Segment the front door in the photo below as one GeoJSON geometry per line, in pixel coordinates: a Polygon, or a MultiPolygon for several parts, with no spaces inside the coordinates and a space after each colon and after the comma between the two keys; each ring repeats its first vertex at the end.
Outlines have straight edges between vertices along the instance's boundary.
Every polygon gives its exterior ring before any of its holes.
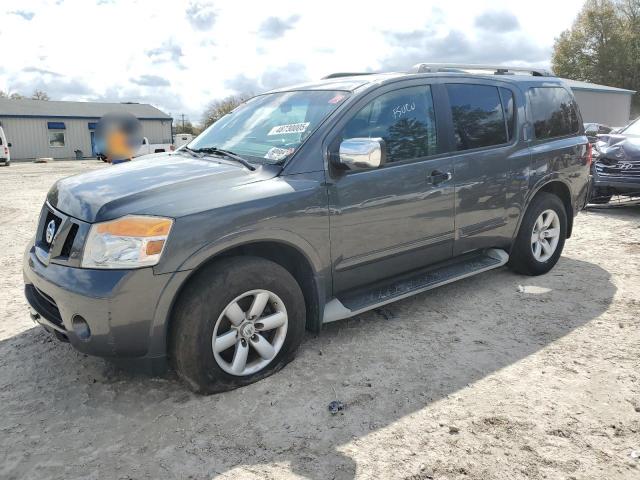
{"type": "Polygon", "coordinates": [[[90,131],[90,135],[91,151],[92,152],[91,155],[92,157],[96,157],[97,155],[96,143],[95,138],[95,133],[94,131],[90,131]]]}
{"type": "Polygon", "coordinates": [[[349,119],[331,144],[331,154],[335,156],[341,140],[352,138],[382,138],[386,144],[387,162],[381,168],[359,171],[330,171],[329,191],[331,247],[335,294],[432,263],[449,258],[452,254],[454,227],[454,194],[451,159],[438,156],[438,135],[432,90],[429,84],[391,90],[372,99],[362,107],[349,119]]]}

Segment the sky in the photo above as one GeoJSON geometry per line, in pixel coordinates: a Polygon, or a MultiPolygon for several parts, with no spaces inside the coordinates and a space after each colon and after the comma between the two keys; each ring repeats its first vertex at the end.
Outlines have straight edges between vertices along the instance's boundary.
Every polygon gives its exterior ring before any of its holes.
{"type": "Polygon", "coordinates": [[[190,122],[198,123],[208,102],[233,94],[256,93],[283,86],[315,80],[335,71],[404,71],[417,62],[484,63],[548,67],[554,39],[573,22],[584,0],[488,1],[345,1],[326,0],[310,2],[295,1],[189,0],[154,1],[138,0],[2,0],[0,7],[0,90],[29,95],[36,89],[45,90],[53,100],[66,100],[150,103],[178,119],[183,113],[190,122]]]}

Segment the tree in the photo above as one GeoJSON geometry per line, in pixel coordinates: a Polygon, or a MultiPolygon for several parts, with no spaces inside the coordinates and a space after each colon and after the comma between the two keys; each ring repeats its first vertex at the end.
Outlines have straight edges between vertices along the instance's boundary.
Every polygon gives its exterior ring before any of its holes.
{"type": "Polygon", "coordinates": [[[195,135],[197,130],[190,121],[186,120],[183,125],[183,123],[182,122],[178,122],[174,128],[175,133],[178,134],[183,134],[183,133],[195,135]]]}
{"type": "Polygon", "coordinates": [[[242,94],[238,95],[232,95],[220,100],[215,100],[211,102],[204,112],[202,121],[203,129],[214,123],[222,117],[233,110],[242,103],[253,96],[250,94],[242,94]]]}
{"type": "Polygon", "coordinates": [[[51,99],[50,98],[46,92],[36,89],[33,93],[30,99],[37,100],[47,101],[51,99]]]}
{"type": "Polygon", "coordinates": [[[13,93],[3,92],[5,91],[0,90],[0,98],[19,99],[24,99],[25,97],[15,92],[13,93]]]}
{"type": "MultiPolygon", "coordinates": [[[[587,0],[570,29],[563,32],[555,41],[552,59],[553,70],[559,76],[572,79],[597,83],[633,90],[640,92],[640,0],[587,0]]],[[[640,94],[636,93],[633,100],[633,109],[635,113],[640,113],[640,94]]]]}

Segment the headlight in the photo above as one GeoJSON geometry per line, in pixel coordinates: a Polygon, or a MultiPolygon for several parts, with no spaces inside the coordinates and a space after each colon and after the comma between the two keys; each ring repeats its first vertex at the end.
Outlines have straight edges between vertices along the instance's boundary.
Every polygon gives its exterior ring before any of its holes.
{"type": "Polygon", "coordinates": [[[81,265],[85,268],[135,268],[154,265],[158,263],[173,223],[172,219],[160,217],[146,216],[126,216],[115,220],[95,224],[91,226],[85,245],[81,265]]]}

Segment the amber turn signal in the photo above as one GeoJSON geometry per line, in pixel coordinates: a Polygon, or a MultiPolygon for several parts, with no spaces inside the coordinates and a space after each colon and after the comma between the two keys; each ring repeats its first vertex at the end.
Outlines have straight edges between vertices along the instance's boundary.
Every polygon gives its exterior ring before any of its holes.
{"type": "Polygon", "coordinates": [[[151,237],[164,236],[168,235],[173,222],[171,219],[147,216],[127,216],[122,218],[107,222],[97,225],[97,233],[102,234],[110,234],[116,236],[139,237],[151,237]]]}

